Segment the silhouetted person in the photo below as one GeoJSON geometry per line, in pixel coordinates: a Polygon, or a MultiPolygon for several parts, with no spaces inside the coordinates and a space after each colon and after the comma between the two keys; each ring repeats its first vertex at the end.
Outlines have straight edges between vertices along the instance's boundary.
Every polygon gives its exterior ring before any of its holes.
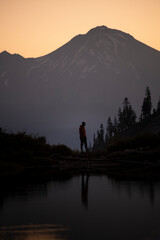
{"type": "Polygon", "coordinates": [[[87,209],[88,206],[88,183],[89,177],[87,173],[86,177],[83,173],[82,175],[82,180],[81,195],[82,203],[84,204],[87,209]]]}
{"type": "Polygon", "coordinates": [[[81,149],[82,153],[83,151],[83,144],[85,146],[86,152],[87,150],[87,141],[85,127],[86,123],[84,122],[83,121],[80,127],[79,126],[79,131],[81,146],[80,145],[81,149]]]}

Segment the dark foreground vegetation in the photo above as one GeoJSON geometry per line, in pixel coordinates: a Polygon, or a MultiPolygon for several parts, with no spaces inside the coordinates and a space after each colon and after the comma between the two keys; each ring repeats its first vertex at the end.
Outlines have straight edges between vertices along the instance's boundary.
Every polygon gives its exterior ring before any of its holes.
{"type": "Polygon", "coordinates": [[[22,133],[12,134],[14,133],[8,133],[1,129],[0,132],[0,177],[10,179],[19,179],[18,181],[22,179],[35,180],[43,178],[53,178],[54,176],[62,178],[67,175],[74,176],[72,175],[87,174],[106,174],[109,176],[113,176],[117,178],[134,179],[160,179],[160,134],[155,134],[151,133],[138,135],[115,140],[107,145],[106,149],[102,151],[91,151],[84,153],[76,152],[64,145],[49,145],[46,141],[45,137],[33,136],[22,133]]]}
{"type": "Polygon", "coordinates": [[[12,133],[8,133],[2,129],[0,129],[0,174],[5,172],[3,171],[11,171],[11,172],[16,169],[16,170],[20,168],[40,166],[48,166],[52,165],[53,161],[53,158],[57,155],[66,156],[71,155],[72,151],[71,149],[64,145],[51,146],[46,142],[46,138],[37,136],[27,135],[26,132],[21,132],[16,134],[12,133]]]}

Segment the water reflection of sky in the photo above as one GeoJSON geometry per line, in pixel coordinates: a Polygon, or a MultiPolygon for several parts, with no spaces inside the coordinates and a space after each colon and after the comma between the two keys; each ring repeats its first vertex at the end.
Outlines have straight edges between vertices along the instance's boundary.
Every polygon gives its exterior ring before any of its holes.
{"type": "Polygon", "coordinates": [[[26,225],[16,226],[0,227],[0,239],[3,240],[46,240],[63,240],[67,239],[67,229],[64,229],[63,226],[45,224],[43,225],[26,225]]]}
{"type": "Polygon", "coordinates": [[[152,181],[145,182],[117,181],[106,176],[94,176],[85,175],[77,177],[71,178],[64,181],[52,181],[39,185],[30,184],[26,186],[22,185],[6,189],[1,195],[2,199],[0,209],[0,226],[5,227],[2,234],[8,236],[8,233],[12,235],[17,234],[13,226],[18,226],[18,235],[14,238],[0,238],[1,240],[42,240],[40,239],[49,240],[65,239],[74,240],[86,240],[90,239],[94,240],[105,239],[118,240],[116,239],[131,240],[151,240],[160,239],[160,231],[159,227],[160,219],[160,183],[150,182],[152,181]],[[25,230],[22,226],[26,226],[25,230]]]}

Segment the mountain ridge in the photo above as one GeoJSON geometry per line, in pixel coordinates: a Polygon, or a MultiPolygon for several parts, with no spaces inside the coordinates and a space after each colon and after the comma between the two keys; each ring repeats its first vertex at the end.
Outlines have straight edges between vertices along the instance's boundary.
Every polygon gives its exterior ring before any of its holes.
{"type": "Polygon", "coordinates": [[[91,33],[95,33],[103,31],[107,31],[110,32],[114,31],[124,34],[129,37],[133,39],[134,39],[139,42],[156,51],[160,52],[160,51],[140,41],[134,38],[131,34],[123,32],[123,31],[115,29],[109,28],[104,25],[100,26],[98,26],[91,29],[86,33],[83,34],[79,34],[70,39],[70,40],[63,45],[59,47],[50,53],[37,57],[32,57],[26,58],[20,54],[16,53],[10,54],[12,53],[10,53],[6,50],[2,51],[0,54],[0,55],[3,54],[18,55],[26,59],[36,59],[49,55],[53,53],[59,49],[67,44],[74,39],[76,39],[76,38],[85,36],[91,33]]]}
{"type": "Polygon", "coordinates": [[[2,114],[0,121],[0,125],[15,130],[24,129],[31,132],[37,132],[46,136],[50,142],[59,142],[77,146],[78,142],[77,126],[84,120],[88,123],[88,135],[91,142],[93,133],[100,123],[106,121],[108,116],[113,116],[122,102],[124,97],[128,97],[136,111],[139,114],[146,86],[149,86],[153,95],[153,105],[158,101],[160,85],[159,81],[160,75],[160,52],[138,41],[128,34],[121,31],[102,26],[90,30],[85,34],[77,35],[68,42],[56,50],[46,55],[36,58],[24,58],[14,54],[4,58],[7,53],[0,54],[0,91],[1,97],[0,110],[2,114]],[[71,132],[73,137],[69,137],[71,132]]]}

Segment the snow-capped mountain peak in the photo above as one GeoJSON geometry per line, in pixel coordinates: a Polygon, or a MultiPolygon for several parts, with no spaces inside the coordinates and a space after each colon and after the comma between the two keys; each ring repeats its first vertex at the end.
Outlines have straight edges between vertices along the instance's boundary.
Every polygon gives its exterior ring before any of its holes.
{"type": "Polygon", "coordinates": [[[88,131],[93,136],[91,129],[98,129],[97,125],[107,120],[108,115],[113,116],[116,112],[124,97],[128,97],[136,111],[141,104],[146,86],[150,87],[151,92],[154,92],[153,102],[159,97],[160,81],[160,52],[155,50],[136,40],[130,35],[118,30],[108,28],[104,26],[100,26],[92,29],[85,34],[79,35],[73,38],[67,43],[55,51],[45,56],[33,59],[26,59],[17,55],[11,55],[5,52],[0,54],[0,97],[1,95],[0,107],[1,117],[0,122],[0,126],[18,130],[24,129],[29,130],[33,129],[40,134],[45,134],[51,142],[62,143],[73,146],[77,141],[76,134],[69,138],[83,119],[88,123],[88,131]]]}

